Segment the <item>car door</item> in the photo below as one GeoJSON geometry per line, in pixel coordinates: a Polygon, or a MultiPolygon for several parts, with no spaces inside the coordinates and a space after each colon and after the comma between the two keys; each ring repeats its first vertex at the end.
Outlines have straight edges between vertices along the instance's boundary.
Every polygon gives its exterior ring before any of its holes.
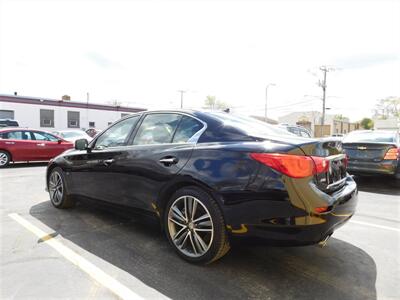
{"type": "Polygon", "coordinates": [[[150,211],[154,211],[154,206],[159,195],[160,189],[168,182],[174,179],[177,173],[183,168],[190,158],[195,144],[190,139],[195,133],[201,131],[205,124],[189,116],[175,113],[147,113],[140,124],[129,142],[128,151],[129,154],[125,162],[126,175],[118,181],[118,188],[121,192],[120,194],[119,203],[125,205],[150,211]]]}
{"type": "Polygon", "coordinates": [[[140,115],[135,115],[120,121],[114,124],[95,139],[90,145],[89,150],[79,151],[73,151],[65,157],[68,162],[68,166],[66,170],[67,181],[69,184],[69,189],[71,193],[87,198],[114,203],[118,202],[119,194],[122,193],[118,189],[122,174],[125,170],[124,162],[129,154],[127,150],[126,144],[132,132],[140,118],[140,115]]]}
{"type": "Polygon", "coordinates": [[[40,131],[30,131],[32,138],[36,143],[38,154],[42,160],[49,160],[55,157],[63,152],[68,148],[72,148],[72,144],[61,140],[55,136],[49,133],[40,131]]]}
{"type": "Polygon", "coordinates": [[[199,121],[180,114],[170,113],[150,113],[144,115],[137,126],[123,146],[101,148],[105,141],[100,139],[103,134],[95,142],[93,152],[81,154],[86,158],[79,158],[79,163],[75,162],[74,165],[81,164],[80,177],[74,176],[76,180],[75,187],[86,196],[112,203],[152,211],[152,207],[158,196],[159,189],[179,172],[190,158],[194,145],[191,139],[193,131],[198,132],[205,126],[199,121]],[[183,126],[189,127],[191,122],[192,130],[182,130],[183,126]]]}
{"type": "Polygon", "coordinates": [[[37,148],[35,142],[31,140],[30,136],[28,131],[24,130],[12,130],[14,131],[5,132],[3,135],[4,140],[2,142],[7,150],[11,153],[12,159],[14,161],[31,161],[36,160],[36,152],[37,148]]]}

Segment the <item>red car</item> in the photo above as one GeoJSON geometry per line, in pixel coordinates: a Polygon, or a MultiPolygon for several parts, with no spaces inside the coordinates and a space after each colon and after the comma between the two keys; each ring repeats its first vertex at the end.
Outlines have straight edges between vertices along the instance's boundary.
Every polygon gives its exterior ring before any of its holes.
{"type": "Polygon", "coordinates": [[[11,161],[15,162],[22,161],[47,161],[60,154],[66,150],[74,147],[74,144],[54,135],[44,131],[24,128],[4,128],[0,130],[0,168],[8,165],[11,161]]]}

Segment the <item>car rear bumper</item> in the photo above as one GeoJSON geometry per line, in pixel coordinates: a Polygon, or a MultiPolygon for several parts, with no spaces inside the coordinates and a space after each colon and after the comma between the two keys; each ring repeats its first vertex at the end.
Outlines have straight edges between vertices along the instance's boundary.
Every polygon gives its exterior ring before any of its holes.
{"type": "Polygon", "coordinates": [[[396,160],[384,160],[380,162],[360,161],[349,160],[347,169],[349,173],[372,174],[381,174],[394,175],[396,172],[398,161],[396,160]]]}
{"type": "Polygon", "coordinates": [[[324,194],[324,199],[321,199],[330,207],[327,212],[319,214],[306,209],[294,208],[290,201],[257,201],[259,203],[254,203],[255,201],[245,202],[240,205],[239,211],[248,212],[245,216],[240,217],[240,212],[235,213],[235,216],[229,215],[226,220],[236,220],[231,223],[227,222],[229,231],[234,240],[244,240],[248,242],[253,242],[272,245],[287,246],[306,245],[315,244],[323,240],[350,219],[354,213],[357,205],[358,195],[356,184],[349,175],[346,180],[346,184],[339,190],[331,195],[324,194]]]}

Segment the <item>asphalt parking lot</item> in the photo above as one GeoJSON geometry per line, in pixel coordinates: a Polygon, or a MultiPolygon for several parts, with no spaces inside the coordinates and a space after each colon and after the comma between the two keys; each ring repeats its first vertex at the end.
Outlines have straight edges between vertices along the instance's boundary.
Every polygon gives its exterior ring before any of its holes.
{"type": "Polygon", "coordinates": [[[149,222],[105,212],[88,205],[80,205],[70,210],[56,210],[50,204],[48,195],[45,191],[45,164],[19,164],[0,171],[1,229],[1,299],[23,299],[30,298],[108,299],[129,298],[222,299],[400,299],[400,186],[386,178],[356,178],[359,186],[359,201],[357,213],[350,222],[335,232],[325,248],[314,246],[289,248],[239,245],[220,261],[208,266],[195,266],[187,263],[177,257],[158,228],[149,222]]]}

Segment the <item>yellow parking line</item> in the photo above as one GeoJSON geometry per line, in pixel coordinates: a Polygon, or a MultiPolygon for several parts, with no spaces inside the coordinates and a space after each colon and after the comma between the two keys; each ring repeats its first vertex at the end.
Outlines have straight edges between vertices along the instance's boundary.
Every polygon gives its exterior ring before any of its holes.
{"type": "Polygon", "coordinates": [[[58,239],[50,238],[48,234],[31,223],[16,213],[12,213],[7,215],[14,220],[41,239],[59,253],[99,283],[110,290],[112,292],[119,297],[123,299],[145,299],[140,296],[118,281],[75,252],[61,243],[58,239]]]}
{"type": "Polygon", "coordinates": [[[391,227],[387,226],[381,225],[370,223],[358,221],[352,220],[350,220],[350,223],[354,223],[356,224],[368,226],[378,228],[389,230],[400,232],[400,228],[391,227]]]}

